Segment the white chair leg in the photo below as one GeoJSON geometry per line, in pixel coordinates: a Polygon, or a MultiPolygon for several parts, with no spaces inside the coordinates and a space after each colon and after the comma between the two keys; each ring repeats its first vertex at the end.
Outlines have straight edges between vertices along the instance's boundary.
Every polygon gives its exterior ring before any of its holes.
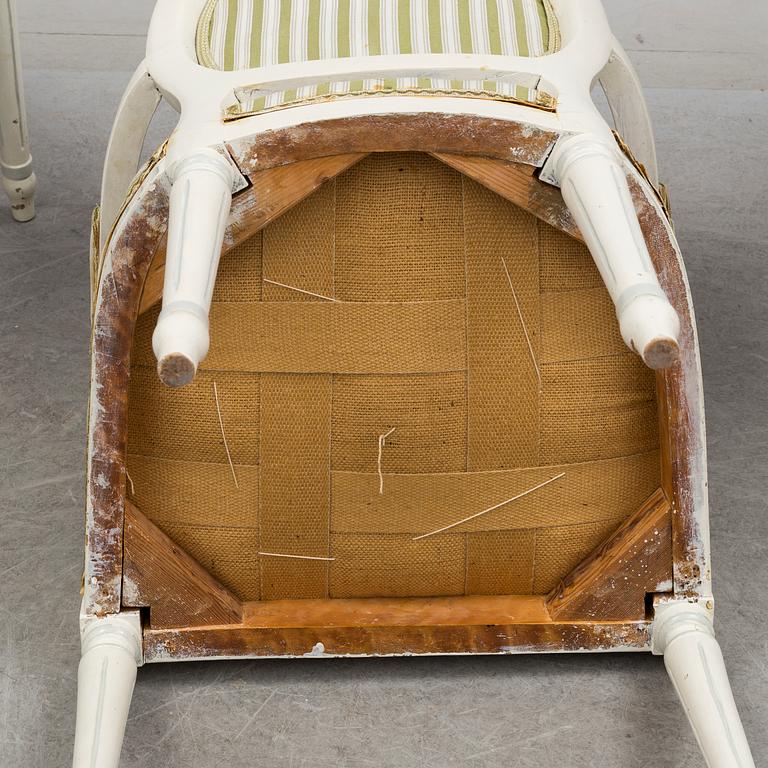
{"type": "Polygon", "coordinates": [[[31,220],[35,214],[34,198],[36,181],[32,168],[32,160],[28,144],[28,135],[26,123],[26,113],[20,63],[18,33],[16,27],[14,0],[0,0],[0,165],[3,186],[11,202],[11,212],[14,219],[23,222],[31,220]]]}
{"type": "Polygon", "coordinates": [[[560,184],[563,198],[581,231],[616,308],[622,337],[627,345],[638,353],[649,367],[656,369],[669,367],[678,357],[679,318],[661,288],[639,225],[626,178],[615,149],[594,136],[578,135],[567,139],[556,147],[551,162],[555,177],[560,184]]]}
{"type": "Polygon", "coordinates": [[[138,611],[129,611],[103,618],[87,617],[81,620],[82,654],[78,672],[77,718],[73,762],[73,768],[117,768],[138,666],[142,663],[142,635],[138,611]]]}
{"type": "Polygon", "coordinates": [[[153,335],[153,349],[158,362],[158,376],[167,386],[180,387],[191,382],[209,347],[208,315],[232,197],[232,187],[236,177],[232,166],[214,149],[203,149],[175,163],[171,170],[172,187],[169,202],[169,217],[162,310],[153,335]]]}
{"type": "Polygon", "coordinates": [[[690,722],[709,768],[751,768],[755,766],[731,690],[721,650],[715,638],[711,618],[700,605],[679,601],[670,603],[657,605],[653,631],[653,653],[664,655],[665,665],[690,722]]]}

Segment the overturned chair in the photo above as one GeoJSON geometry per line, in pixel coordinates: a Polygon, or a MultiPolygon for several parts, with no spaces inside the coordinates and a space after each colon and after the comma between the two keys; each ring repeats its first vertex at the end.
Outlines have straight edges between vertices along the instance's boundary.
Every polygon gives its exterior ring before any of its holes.
{"type": "Polygon", "coordinates": [[[74,768],[117,766],[137,668],[141,663],[212,658],[640,650],[662,655],[710,767],[753,766],[713,629],[703,412],[697,343],[686,278],[658,178],[650,123],[634,71],[611,33],[598,0],[500,0],[477,4],[351,0],[328,9],[314,0],[159,0],[152,19],[146,56],[123,96],[108,149],[100,208],[94,217],[92,379],[88,449],[87,536],[74,768]],[[160,97],[180,111],[179,126],[135,177],[142,141],[160,97]],[[598,80],[607,95],[616,130],[607,125],[589,95],[598,80]]]}

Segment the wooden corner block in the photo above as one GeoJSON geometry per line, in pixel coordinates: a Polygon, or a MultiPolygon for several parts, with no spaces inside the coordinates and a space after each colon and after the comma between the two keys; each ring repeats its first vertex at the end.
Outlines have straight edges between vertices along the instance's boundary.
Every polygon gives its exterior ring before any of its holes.
{"type": "Polygon", "coordinates": [[[242,603],[147,518],[132,504],[126,501],[125,512],[122,604],[127,607],[150,607],[150,628],[161,628],[240,624],[242,620],[242,603]]]}
{"type": "Polygon", "coordinates": [[[645,618],[645,594],[670,589],[672,574],[671,512],[669,502],[660,488],[651,495],[641,507],[621,525],[615,533],[569,574],[547,598],[547,606],[552,620],[620,620],[641,619],[645,618]]]}
{"type": "Polygon", "coordinates": [[[530,165],[506,161],[485,157],[460,155],[445,153],[432,153],[435,158],[506,199],[528,211],[541,220],[564,231],[579,240],[583,238],[568,209],[564,207],[560,190],[553,186],[541,183],[535,174],[536,168],[530,165]]]}

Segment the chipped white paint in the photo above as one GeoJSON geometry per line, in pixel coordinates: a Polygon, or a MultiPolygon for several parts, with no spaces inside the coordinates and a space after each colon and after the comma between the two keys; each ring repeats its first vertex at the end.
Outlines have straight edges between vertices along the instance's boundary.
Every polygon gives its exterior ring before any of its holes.
{"type": "Polygon", "coordinates": [[[122,601],[123,605],[136,606],[142,605],[142,601],[141,592],[134,580],[124,573],[122,583],[122,601]]]}
{"type": "Polygon", "coordinates": [[[321,642],[317,642],[309,652],[302,655],[305,657],[324,657],[328,654],[325,653],[325,645],[321,642]]]}
{"type": "MultiPolygon", "coordinates": [[[[687,572],[682,572],[680,562],[674,561],[674,589],[703,601],[712,600],[712,584],[710,542],[705,415],[701,363],[699,355],[698,334],[691,293],[684,262],[671,222],[667,217],[655,192],[646,179],[641,176],[626,157],[622,156],[621,160],[626,174],[639,186],[648,204],[652,206],[674,251],[685,294],[685,303],[689,311],[691,338],[682,340],[678,365],[682,367],[682,379],[685,385],[684,400],[687,410],[683,420],[688,426],[688,454],[682,458],[689,464],[689,472],[677,489],[682,503],[689,506],[693,520],[693,538],[685,543],[699,571],[698,583],[692,584],[687,572]]],[[[662,271],[658,277],[663,288],[671,278],[662,271]]]]}
{"type": "MultiPolygon", "coordinates": [[[[107,291],[114,291],[114,281],[112,251],[124,232],[126,223],[137,217],[143,200],[152,186],[161,184],[167,188],[164,160],[160,160],[148,173],[144,188],[131,198],[108,236],[95,297],[93,311],[94,322],[91,341],[91,356],[90,388],[88,408],[88,434],[86,478],[86,544],[83,609],[87,614],[96,615],[107,613],[115,609],[115,605],[103,603],[103,596],[111,594],[120,597],[121,581],[119,573],[108,579],[104,574],[103,564],[110,568],[102,552],[91,546],[91,533],[98,532],[102,539],[109,541],[120,537],[120,530],[102,530],[103,526],[97,524],[91,490],[91,482],[106,490],[103,477],[93,477],[95,454],[95,436],[100,429],[114,435],[117,425],[106,423],[106,415],[101,403],[101,362],[94,354],[94,342],[96,338],[106,339],[106,329],[99,324],[107,291]]],[[[146,227],[161,231],[166,223],[152,217],[145,217],[146,227]]],[[[100,510],[103,515],[117,511],[122,519],[122,496],[110,510],[100,510]],[[119,504],[120,509],[115,511],[114,506],[119,504]]],[[[120,473],[124,478],[124,466],[120,473]]]]}

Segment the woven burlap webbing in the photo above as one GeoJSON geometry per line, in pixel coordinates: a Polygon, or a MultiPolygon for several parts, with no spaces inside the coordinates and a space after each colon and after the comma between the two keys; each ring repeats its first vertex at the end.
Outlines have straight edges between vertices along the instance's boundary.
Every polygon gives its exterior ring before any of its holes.
{"type": "Polygon", "coordinates": [[[432,158],[418,154],[371,154],[222,258],[211,313],[211,349],[193,385],[176,391],[158,383],[150,344],[157,308],[140,316],[135,336],[129,403],[129,491],[138,508],[242,599],[546,593],[629,515],[660,485],[655,378],[623,345],[610,300],[585,247],[432,158]]]}

